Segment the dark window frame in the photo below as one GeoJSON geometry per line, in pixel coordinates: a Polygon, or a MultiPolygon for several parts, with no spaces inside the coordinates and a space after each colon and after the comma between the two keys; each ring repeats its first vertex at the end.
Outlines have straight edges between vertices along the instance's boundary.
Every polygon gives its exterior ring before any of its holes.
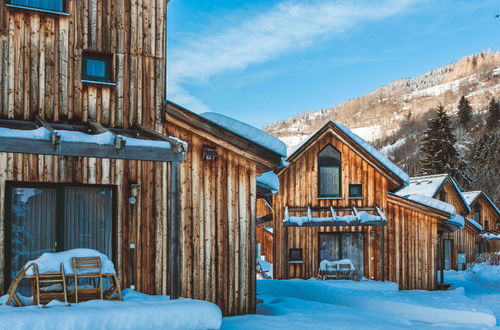
{"type": "Polygon", "coordinates": [[[291,263],[298,263],[303,262],[303,249],[301,248],[289,248],[288,255],[288,262],[291,263]],[[300,253],[300,259],[296,258],[293,258],[292,260],[292,253],[294,253],[295,252],[300,253]]]}
{"type": "Polygon", "coordinates": [[[4,264],[5,268],[4,273],[4,287],[10,285],[12,279],[10,278],[12,257],[11,248],[12,212],[11,208],[12,202],[12,190],[16,188],[29,188],[52,189],[56,189],[56,217],[55,221],[56,225],[56,239],[57,243],[56,252],[61,252],[64,248],[64,244],[63,240],[64,234],[64,227],[60,225],[64,223],[64,189],[67,187],[90,187],[107,188],[112,190],[112,226],[111,245],[113,249],[111,260],[115,262],[118,256],[118,246],[116,246],[118,239],[118,235],[117,217],[118,213],[117,206],[117,185],[95,184],[67,183],[52,183],[36,182],[14,181],[5,181],[4,209],[4,264]]]}
{"type": "Polygon", "coordinates": [[[9,8],[24,10],[36,11],[46,13],[60,15],[69,16],[69,14],[67,11],[68,7],[67,4],[67,0],[61,0],[62,2],[62,7],[63,5],[62,11],[40,7],[31,6],[27,5],[19,4],[12,3],[12,0],[6,0],[5,2],[5,6],[9,8]]]}
{"type": "Polygon", "coordinates": [[[476,222],[481,223],[481,210],[479,205],[476,205],[474,208],[474,212],[473,217],[476,222]]]}
{"type": "Polygon", "coordinates": [[[361,184],[349,184],[349,198],[363,198],[363,185],[361,184]],[[358,194],[352,194],[350,189],[354,187],[359,187],[360,191],[360,193],[358,194]]]}
{"type": "MultiPolygon", "coordinates": [[[[317,177],[318,181],[317,188],[318,198],[321,199],[329,199],[342,198],[342,153],[336,148],[332,145],[328,144],[318,152],[317,157],[317,177]],[[333,148],[335,150],[339,153],[339,167],[338,165],[339,173],[339,179],[338,177],[339,185],[339,194],[327,195],[322,195],[320,189],[321,176],[320,171],[321,166],[319,160],[320,154],[324,151],[329,147],[333,148]]],[[[330,166],[333,167],[337,167],[335,166],[330,166]]]]}
{"type": "Polygon", "coordinates": [[[113,62],[113,55],[109,53],[103,53],[84,51],[82,54],[82,64],[81,81],[85,83],[91,83],[111,85],[116,85],[114,81],[113,62]],[[100,61],[104,62],[105,66],[105,77],[93,76],[86,74],[87,68],[87,60],[93,60],[100,61]]]}

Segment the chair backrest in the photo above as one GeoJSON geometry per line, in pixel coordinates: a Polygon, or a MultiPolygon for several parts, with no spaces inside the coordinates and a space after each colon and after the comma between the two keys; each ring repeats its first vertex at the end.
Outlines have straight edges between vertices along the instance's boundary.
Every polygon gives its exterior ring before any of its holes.
{"type": "Polygon", "coordinates": [[[339,269],[340,270],[351,270],[351,265],[349,264],[340,264],[338,265],[339,269]]]}
{"type": "Polygon", "coordinates": [[[72,260],[72,264],[73,270],[75,274],[80,273],[89,273],[90,270],[94,270],[92,271],[100,274],[102,270],[101,267],[101,261],[100,257],[73,257],[72,260]]]}

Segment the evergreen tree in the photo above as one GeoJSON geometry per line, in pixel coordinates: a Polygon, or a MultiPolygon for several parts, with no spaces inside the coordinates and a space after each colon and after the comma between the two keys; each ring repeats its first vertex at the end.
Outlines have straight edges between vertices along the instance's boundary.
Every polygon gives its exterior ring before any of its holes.
{"type": "Polygon", "coordinates": [[[435,116],[427,121],[427,128],[422,139],[420,150],[423,155],[421,159],[422,166],[421,170],[422,174],[430,174],[449,173],[455,170],[455,168],[458,164],[458,153],[455,148],[456,138],[451,130],[450,118],[446,113],[443,106],[439,105],[435,116]]]}
{"type": "Polygon", "coordinates": [[[464,126],[471,120],[472,112],[472,108],[469,103],[468,99],[463,96],[462,96],[459,102],[458,109],[458,113],[459,121],[462,126],[464,126]]]}
{"type": "Polygon", "coordinates": [[[489,104],[488,110],[487,125],[488,130],[495,130],[498,126],[500,119],[500,111],[499,104],[494,100],[496,99],[492,98],[489,104]]]}

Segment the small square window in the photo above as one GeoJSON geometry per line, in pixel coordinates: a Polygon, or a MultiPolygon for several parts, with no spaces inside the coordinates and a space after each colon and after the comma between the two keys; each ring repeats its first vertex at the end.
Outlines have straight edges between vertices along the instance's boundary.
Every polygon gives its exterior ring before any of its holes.
{"type": "Polygon", "coordinates": [[[349,197],[363,197],[362,190],[362,185],[360,184],[350,184],[349,187],[349,197]]]}
{"type": "Polygon", "coordinates": [[[98,54],[93,54],[83,53],[82,74],[82,80],[90,82],[97,82],[112,83],[111,56],[102,55],[98,54]]]}
{"type": "Polygon", "coordinates": [[[302,249],[292,248],[290,249],[289,250],[289,262],[301,262],[302,260],[302,249]]]}
{"type": "Polygon", "coordinates": [[[66,0],[49,0],[51,1],[43,0],[9,0],[5,3],[14,7],[21,7],[29,9],[31,8],[45,11],[54,12],[61,12],[61,13],[65,12],[66,8],[65,4],[66,0]]]}

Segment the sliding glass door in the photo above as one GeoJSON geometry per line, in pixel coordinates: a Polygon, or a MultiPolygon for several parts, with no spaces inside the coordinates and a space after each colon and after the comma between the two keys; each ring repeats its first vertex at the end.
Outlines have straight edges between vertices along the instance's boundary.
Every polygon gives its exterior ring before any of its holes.
{"type": "Polygon", "coordinates": [[[364,236],[362,232],[338,232],[334,233],[319,233],[319,253],[320,261],[325,260],[334,261],[344,259],[349,259],[352,263],[359,274],[363,277],[364,271],[364,236]]]}
{"type": "Polygon", "coordinates": [[[7,263],[8,270],[6,279],[8,283],[29,260],[35,259],[45,252],[51,252],[62,251],[75,248],[89,248],[97,250],[113,258],[113,188],[108,186],[71,186],[40,184],[31,186],[27,184],[18,185],[10,183],[7,187],[7,202],[6,241],[8,258],[7,263]]]}

